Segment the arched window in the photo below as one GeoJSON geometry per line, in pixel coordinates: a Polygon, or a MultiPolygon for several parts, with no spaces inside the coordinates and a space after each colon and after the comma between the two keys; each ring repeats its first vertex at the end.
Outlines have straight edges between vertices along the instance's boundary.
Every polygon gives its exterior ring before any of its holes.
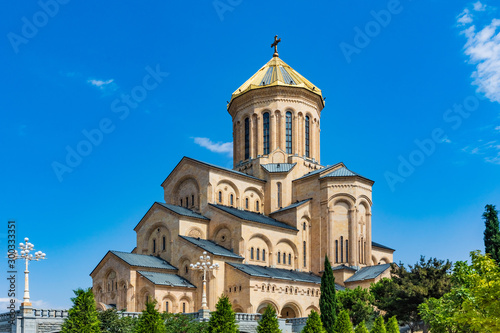
{"type": "Polygon", "coordinates": [[[283,253],[283,264],[286,264],[286,253],[283,253]]]}
{"type": "Polygon", "coordinates": [[[252,246],[251,250],[250,259],[252,259],[253,261],[254,257],[254,249],[252,246]]]}
{"type": "Polygon", "coordinates": [[[222,203],[222,191],[219,191],[218,195],[218,199],[219,203],[222,203]]]}
{"type": "Polygon", "coordinates": [[[248,211],[249,207],[249,200],[247,197],[245,200],[245,207],[248,211]]]}
{"type": "Polygon", "coordinates": [[[165,251],[166,249],[166,238],[167,237],[163,236],[162,241],[162,250],[165,251]]]}
{"type": "Polygon", "coordinates": [[[278,207],[281,208],[282,208],[282,200],[281,195],[282,197],[281,193],[282,191],[281,187],[281,183],[279,181],[277,184],[277,191],[278,207]]]}
{"type": "Polygon", "coordinates": [[[358,240],[358,258],[360,263],[362,263],[361,247],[361,240],[358,240]]]}
{"type": "Polygon", "coordinates": [[[185,201],[186,209],[189,205],[189,198],[187,197],[185,198],[186,202],[185,201]]]}
{"type": "Polygon", "coordinates": [[[256,260],[260,260],[260,250],[261,249],[257,248],[256,255],[256,260]]]}
{"type": "Polygon", "coordinates": [[[346,260],[346,262],[349,262],[349,253],[348,240],[346,240],[345,243],[346,260]]]}
{"type": "Polygon", "coordinates": [[[165,312],[169,313],[169,303],[167,300],[165,303],[165,312]]]}
{"type": "Polygon", "coordinates": [[[340,239],[340,262],[343,262],[343,257],[344,259],[343,252],[343,236],[341,236],[340,239]]]}
{"type": "Polygon", "coordinates": [[[195,204],[194,199],[194,195],[191,196],[192,201],[191,199],[191,205],[194,206],[195,204]]]}
{"type": "Polygon", "coordinates": [[[306,228],[306,222],[304,222],[303,225],[303,229],[305,232],[306,228]]]}
{"type": "Polygon", "coordinates": [[[286,111],[286,152],[287,154],[291,154],[292,152],[292,114],[289,110],[287,113],[286,111]]]}
{"type": "Polygon", "coordinates": [[[259,205],[259,201],[257,200],[255,204],[255,209],[258,213],[260,209],[259,205]]]}
{"type": "Polygon", "coordinates": [[[156,239],[153,239],[153,253],[157,252],[156,251],[156,239]]]}
{"type": "Polygon", "coordinates": [[[267,112],[263,114],[263,154],[268,156],[270,148],[269,143],[269,113],[267,112]]]}
{"type": "Polygon", "coordinates": [[[186,304],[184,301],[182,304],[182,309],[183,313],[186,313],[186,304]]]}
{"type": "Polygon", "coordinates": [[[183,201],[184,200],[180,199],[180,204],[181,208],[183,205],[183,201]]]}
{"type": "Polygon", "coordinates": [[[310,120],[309,116],[306,116],[305,119],[305,153],[306,157],[310,157],[310,120]]]}
{"type": "Polygon", "coordinates": [[[262,251],[262,261],[266,261],[266,251],[264,248],[262,251]]]}
{"type": "Polygon", "coordinates": [[[288,254],[288,264],[291,265],[291,261],[292,255],[290,254],[292,253],[288,254]]]}
{"type": "Polygon", "coordinates": [[[338,240],[336,240],[335,243],[335,262],[338,263],[338,240]]]}
{"type": "Polygon", "coordinates": [[[249,159],[250,155],[250,129],[249,118],[245,118],[244,125],[244,142],[245,156],[245,160],[249,159]]]}
{"type": "Polygon", "coordinates": [[[189,269],[187,264],[185,267],[185,274],[188,274],[188,271],[189,269]]]}
{"type": "Polygon", "coordinates": [[[277,259],[278,264],[281,263],[281,252],[279,251],[278,250],[277,259]]]}
{"type": "Polygon", "coordinates": [[[230,196],[230,205],[233,206],[234,204],[234,196],[232,193],[230,196]]]}
{"type": "Polygon", "coordinates": [[[303,266],[306,267],[306,241],[303,241],[303,266]]]}

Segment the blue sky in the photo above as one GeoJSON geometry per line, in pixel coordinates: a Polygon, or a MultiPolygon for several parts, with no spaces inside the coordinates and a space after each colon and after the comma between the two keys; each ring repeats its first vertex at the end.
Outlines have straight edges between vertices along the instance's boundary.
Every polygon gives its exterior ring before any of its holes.
{"type": "MultiPolygon", "coordinates": [[[[279,47],[280,58],[323,90],[327,105],[322,113],[321,162],[326,166],[342,161],[351,169],[373,180],[373,240],[396,249],[394,261],[414,264],[422,255],[455,261],[468,259],[469,250],[484,249],[482,213],[486,204],[500,205],[500,27],[500,13],[493,1],[476,2],[423,0],[379,1],[316,1],[312,2],[228,0],[212,1],[96,1],[42,0],[38,2],[6,2],[1,5],[0,50],[2,74],[0,107],[1,201],[1,244],[6,244],[7,220],[16,219],[18,242],[28,235],[37,248],[47,253],[48,260],[31,264],[31,297],[37,307],[68,308],[73,289],[91,286],[89,274],[109,249],[131,251],[136,243],[133,228],[154,202],[164,200],[160,184],[184,155],[231,168],[231,119],[225,108],[232,92],[272,57],[270,45],[276,33],[283,39],[279,47]]],[[[2,278],[0,300],[5,302],[7,286],[2,278]]]]}

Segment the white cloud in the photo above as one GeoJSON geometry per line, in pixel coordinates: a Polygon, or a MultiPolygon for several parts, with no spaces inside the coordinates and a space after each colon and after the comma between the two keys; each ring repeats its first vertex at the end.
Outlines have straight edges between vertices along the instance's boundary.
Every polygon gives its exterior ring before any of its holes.
{"type": "Polygon", "coordinates": [[[473,6],[475,11],[485,11],[486,7],[486,5],[481,3],[479,0],[478,2],[474,3],[473,6]]]}
{"type": "MultiPolygon", "coordinates": [[[[30,300],[31,303],[34,308],[43,309],[57,309],[53,307],[48,303],[42,300],[30,300]]],[[[3,309],[7,309],[7,308],[11,303],[10,304],[11,299],[9,298],[0,298],[0,308],[3,309]]],[[[15,301],[16,306],[16,310],[18,310],[20,305],[21,305],[22,300],[16,299],[15,301]]]]}
{"type": "Polygon", "coordinates": [[[233,143],[231,142],[218,142],[216,143],[212,141],[208,138],[198,137],[194,137],[193,139],[196,144],[209,150],[213,152],[219,153],[226,154],[231,157],[233,156],[233,143]]]}
{"type": "Polygon", "coordinates": [[[105,95],[115,92],[117,89],[118,91],[118,86],[114,81],[114,79],[104,80],[92,79],[88,79],[87,82],[88,83],[93,86],[101,90],[104,96],[105,95]]]}
{"type": "Polygon", "coordinates": [[[486,162],[500,165],[500,143],[496,140],[489,141],[485,143],[483,140],[478,140],[478,142],[474,144],[465,147],[461,150],[470,154],[483,156],[484,160],[486,162]]]}
{"type": "Polygon", "coordinates": [[[496,126],[495,129],[496,131],[500,131],[500,126],[496,126]]]}
{"type": "Polygon", "coordinates": [[[113,83],[114,80],[112,79],[110,79],[106,81],[100,80],[90,79],[86,82],[90,83],[90,84],[100,88],[104,88],[105,86],[110,84],[113,83]]]}
{"type": "Polygon", "coordinates": [[[466,8],[458,17],[457,20],[461,25],[465,25],[470,23],[473,21],[472,16],[470,13],[469,9],[466,8]]]}

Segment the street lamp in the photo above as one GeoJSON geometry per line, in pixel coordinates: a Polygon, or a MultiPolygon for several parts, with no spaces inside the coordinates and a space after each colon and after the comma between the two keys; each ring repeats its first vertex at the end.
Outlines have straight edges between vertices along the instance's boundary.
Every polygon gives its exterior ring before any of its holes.
{"type": "Polygon", "coordinates": [[[29,252],[34,251],[34,244],[29,242],[29,238],[24,238],[25,243],[20,243],[19,247],[21,251],[14,250],[14,255],[13,259],[18,260],[25,259],[25,287],[23,301],[22,306],[31,306],[31,303],[29,301],[29,280],[28,261],[37,261],[41,260],[46,259],[46,254],[41,251],[35,252],[34,255],[29,252]]]}
{"type": "Polygon", "coordinates": [[[202,256],[198,257],[200,261],[195,264],[190,264],[191,269],[203,271],[203,283],[202,306],[202,310],[208,310],[207,302],[206,297],[206,273],[209,271],[218,270],[219,266],[219,264],[218,263],[212,264],[210,261],[210,256],[208,256],[206,251],[204,251],[202,256]]]}

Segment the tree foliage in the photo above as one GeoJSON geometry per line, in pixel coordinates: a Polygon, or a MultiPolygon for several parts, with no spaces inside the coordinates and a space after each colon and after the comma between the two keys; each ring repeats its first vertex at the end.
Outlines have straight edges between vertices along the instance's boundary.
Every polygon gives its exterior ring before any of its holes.
{"type": "Polygon", "coordinates": [[[398,322],[396,318],[396,316],[392,316],[388,321],[386,325],[386,329],[387,333],[399,333],[400,331],[398,322]]]}
{"type": "Polygon", "coordinates": [[[490,254],[491,258],[495,260],[500,265],[500,232],[498,216],[498,212],[494,205],[485,205],[485,211],[483,214],[483,218],[485,221],[485,229],[484,234],[485,252],[490,254]]]}
{"type": "Polygon", "coordinates": [[[165,321],[166,333],[203,333],[207,332],[208,326],[208,322],[202,322],[194,321],[188,316],[184,314],[180,313],[175,314],[169,313],[164,313],[163,317],[165,321]]]}
{"type": "Polygon", "coordinates": [[[457,262],[453,270],[452,281],[453,285],[451,291],[447,293],[440,299],[432,298],[423,304],[419,308],[423,318],[430,326],[433,333],[448,332],[500,332],[500,268],[489,255],[482,255],[479,251],[471,252],[471,266],[464,262],[457,262]]]}
{"type": "Polygon", "coordinates": [[[336,317],[337,312],[336,305],[336,299],[335,280],[332,269],[331,265],[327,256],[325,256],[324,268],[324,272],[321,278],[321,294],[319,303],[320,307],[321,315],[321,320],[325,329],[328,333],[333,333],[336,317]]]}
{"type": "Polygon", "coordinates": [[[271,305],[268,305],[258,324],[257,331],[257,333],[279,333],[283,332],[279,329],[279,325],[275,310],[274,309],[271,305]]]}
{"type": "Polygon", "coordinates": [[[308,317],[306,324],[302,331],[302,333],[326,333],[325,329],[324,329],[319,315],[316,311],[312,310],[308,317]]]}
{"type": "Polygon", "coordinates": [[[334,332],[337,333],[353,333],[353,327],[351,322],[349,316],[348,312],[345,310],[341,310],[336,320],[336,322],[334,328],[334,332]]]}
{"type": "Polygon", "coordinates": [[[163,318],[156,308],[157,302],[155,299],[146,301],[146,308],[140,316],[136,326],[136,333],[165,333],[166,329],[163,318]]]}
{"type": "Polygon", "coordinates": [[[354,331],[356,333],[369,333],[369,332],[364,321],[363,321],[358,325],[357,325],[354,331]]]}
{"type": "Polygon", "coordinates": [[[348,313],[353,325],[356,326],[363,321],[370,321],[373,316],[375,312],[372,304],[374,300],[373,296],[368,289],[365,289],[358,286],[357,288],[353,289],[346,289],[338,292],[336,296],[337,300],[337,307],[339,311],[346,310],[348,313]]]}
{"type": "Polygon", "coordinates": [[[382,316],[379,316],[375,321],[370,333],[385,333],[387,332],[386,329],[384,322],[384,320],[382,316]]]}
{"type": "Polygon", "coordinates": [[[98,318],[100,322],[100,326],[101,332],[118,333],[133,333],[135,330],[136,319],[128,317],[121,317],[119,313],[116,309],[110,309],[98,312],[98,318]]]}
{"type": "Polygon", "coordinates": [[[89,288],[85,290],[79,289],[74,291],[76,297],[72,298],[73,305],[68,313],[68,317],[63,324],[61,330],[62,333],[96,333],[101,332],[94,296],[91,289],[89,288]]]}
{"type": "Polygon", "coordinates": [[[211,316],[209,321],[208,326],[207,332],[212,333],[234,333],[238,332],[234,311],[232,310],[232,306],[227,296],[223,294],[219,299],[216,305],[216,311],[211,313],[211,316]]]}
{"type": "Polygon", "coordinates": [[[403,264],[391,266],[391,273],[392,279],[385,278],[372,285],[370,289],[374,297],[374,304],[377,308],[386,312],[386,318],[396,316],[400,322],[409,326],[412,333],[422,319],[419,313],[418,306],[430,297],[439,298],[450,290],[451,283],[449,273],[452,264],[448,261],[439,260],[431,257],[427,262],[422,255],[419,262],[414,265],[409,265],[409,269],[406,269],[403,264]]]}

